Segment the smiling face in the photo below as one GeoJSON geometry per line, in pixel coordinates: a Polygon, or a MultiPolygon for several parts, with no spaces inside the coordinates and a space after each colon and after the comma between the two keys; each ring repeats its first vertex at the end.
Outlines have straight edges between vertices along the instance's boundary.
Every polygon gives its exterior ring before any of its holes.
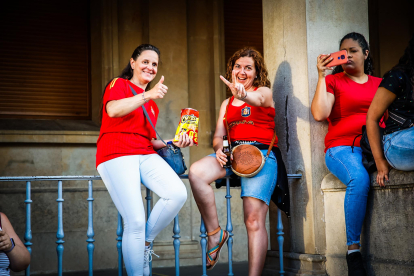
{"type": "Polygon", "coordinates": [[[133,79],[137,81],[142,85],[146,85],[154,79],[157,73],[159,59],[158,55],[155,51],[149,50],[145,50],[140,54],[136,60],[131,59],[130,61],[133,72],[133,79]]]}
{"type": "Polygon", "coordinates": [[[348,63],[342,65],[342,67],[346,73],[350,74],[351,75],[355,74],[357,72],[364,72],[364,63],[368,56],[368,50],[366,50],[365,53],[359,44],[358,41],[354,40],[351,38],[344,40],[341,45],[340,50],[346,50],[348,54],[348,63]]]}
{"type": "Polygon", "coordinates": [[[243,84],[246,90],[253,86],[254,79],[255,79],[257,74],[255,66],[255,63],[252,57],[242,57],[238,59],[237,59],[233,67],[233,74],[235,77],[237,82],[243,84]]]}

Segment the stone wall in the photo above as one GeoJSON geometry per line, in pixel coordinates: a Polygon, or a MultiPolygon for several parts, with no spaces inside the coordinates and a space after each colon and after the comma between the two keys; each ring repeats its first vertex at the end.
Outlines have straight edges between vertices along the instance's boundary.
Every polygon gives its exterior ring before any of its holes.
{"type": "MultiPolygon", "coordinates": [[[[371,188],[368,199],[367,210],[361,238],[361,251],[363,255],[365,265],[369,275],[383,276],[396,275],[414,275],[414,253],[412,237],[412,232],[414,228],[414,221],[411,217],[414,213],[414,203],[413,199],[414,189],[414,172],[405,172],[393,170],[390,173],[390,181],[385,188],[380,188],[375,182],[371,180],[371,188]]],[[[324,196],[325,210],[326,234],[326,272],[330,275],[347,275],[347,268],[345,254],[347,249],[345,228],[344,209],[343,205],[346,186],[330,173],[322,181],[322,188],[324,196]]],[[[376,180],[376,172],[370,178],[376,180]]]]}

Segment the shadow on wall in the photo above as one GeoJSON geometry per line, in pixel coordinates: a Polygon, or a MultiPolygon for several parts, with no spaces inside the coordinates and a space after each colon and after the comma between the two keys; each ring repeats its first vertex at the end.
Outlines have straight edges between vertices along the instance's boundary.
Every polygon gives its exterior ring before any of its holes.
{"type": "MultiPolygon", "coordinates": [[[[292,78],[292,72],[290,64],[284,60],[278,67],[273,84],[272,91],[275,100],[276,116],[276,130],[279,140],[278,145],[282,153],[283,159],[285,160],[288,173],[302,173],[302,179],[295,180],[291,180],[289,184],[290,188],[291,206],[291,218],[289,219],[283,214],[283,223],[286,234],[285,237],[284,251],[303,252],[305,246],[304,223],[307,219],[305,210],[309,200],[309,196],[306,183],[306,177],[304,169],[305,168],[299,141],[297,125],[297,119],[304,110],[309,110],[308,106],[304,106],[300,100],[294,96],[292,78]]],[[[274,204],[271,209],[277,210],[274,204]]],[[[277,243],[276,237],[272,245],[277,243]]]]}

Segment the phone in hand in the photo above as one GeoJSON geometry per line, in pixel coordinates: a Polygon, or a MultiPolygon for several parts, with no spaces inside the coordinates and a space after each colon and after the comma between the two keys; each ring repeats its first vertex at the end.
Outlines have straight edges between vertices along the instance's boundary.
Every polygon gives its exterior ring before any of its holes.
{"type": "Polygon", "coordinates": [[[348,62],[348,57],[347,52],[346,50],[342,50],[337,52],[331,53],[330,58],[333,58],[333,60],[324,66],[328,67],[332,67],[344,64],[348,62]]]}

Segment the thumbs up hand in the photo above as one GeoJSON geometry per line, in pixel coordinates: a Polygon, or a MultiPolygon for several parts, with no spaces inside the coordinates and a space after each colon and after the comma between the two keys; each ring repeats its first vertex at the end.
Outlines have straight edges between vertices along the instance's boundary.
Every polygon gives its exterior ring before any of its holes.
{"type": "Polygon", "coordinates": [[[167,92],[168,88],[167,86],[163,84],[164,80],[164,76],[162,76],[158,83],[150,90],[147,92],[145,93],[150,96],[148,97],[153,100],[159,99],[164,97],[164,96],[167,92]]]}

